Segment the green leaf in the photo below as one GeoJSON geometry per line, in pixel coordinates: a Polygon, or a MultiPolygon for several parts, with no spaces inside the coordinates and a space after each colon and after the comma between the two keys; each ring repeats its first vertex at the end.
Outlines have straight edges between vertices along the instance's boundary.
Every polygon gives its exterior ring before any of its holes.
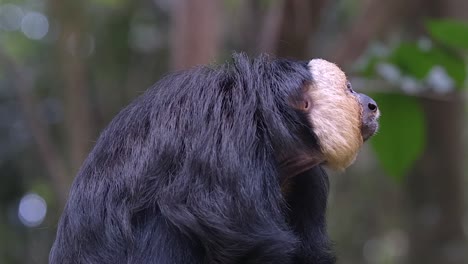
{"type": "Polygon", "coordinates": [[[423,51],[415,44],[411,43],[401,43],[393,52],[389,57],[389,61],[393,64],[399,67],[402,72],[421,80],[424,79],[430,70],[434,65],[434,60],[423,51]]]}
{"type": "Polygon", "coordinates": [[[427,29],[432,37],[442,43],[455,48],[463,48],[468,49],[468,23],[454,20],[446,19],[442,19],[440,20],[432,20],[427,22],[426,25],[427,29]]]}
{"type": "Polygon", "coordinates": [[[444,67],[450,77],[454,79],[457,88],[464,88],[464,84],[466,77],[466,65],[463,59],[459,56],[450,52],[439,49],[433,48],[428,54],[434,61],[434,63],[444,67]]]}
{"type": "Polygon", "coordinates": [[[389,57],[389,62],[399,67],[402,72],[406,74],[421,80],[427,77],[427,75],[432,68],[437,65],[444,67],[447,73],[455,82],[457,88],[462,88],[464,84],[466,76],[466,66],[463,59],[461,57],[454,53],[435,47],[429,50],[421,50],[415,43],[402,43],[399,47],[398,46],[389,57]]]}
{"type": "Polygon", "coordinates": [[[412,97],[394,94],[377,94],[373,96],[377,103],[382,114],[380,121],[380,128],[378,134],[371,139],[371,143],[384,170],[394,179],[401,181],[413,164],[420,156],[424,150],[426,139],[426,130],[424,114],[421,106],[418,100],[412,97]]]}

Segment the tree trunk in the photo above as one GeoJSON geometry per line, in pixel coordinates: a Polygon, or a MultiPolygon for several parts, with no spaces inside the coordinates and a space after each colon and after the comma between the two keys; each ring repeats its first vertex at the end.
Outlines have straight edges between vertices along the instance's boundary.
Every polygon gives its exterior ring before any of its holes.
{"type": "Polygon", "coordinates": [[[306,1],[308,0],[283,0],[276,3],[271,9],[265,18],[263,32],[261,32],[260,47],[260,52],[265,52],[272,53],[279,57],[292,58],[302,60],[309,58],[311,55],[311,42],[320,20],[321,13],[328,0],[306,1]]]}
{"type": "MultiPolygon", "coordinates": [[[[463,228],[463,191],[462,187],[463,177],[463,164],[465,160],[463,145],[463,135],[465,115],[465,106],[464,97],[458,92],[453,92],[452,99],[448,101],[426,100],[422,101],[426,116],[428,134],[425,153],[408,179],[408,192],[410,204],[410,224],[409,239],[410,245],[409,264],[463,264],[468,259],[466,239],[463,228]]],[[[427,6],[430,14],[439,17],[448,17],[463,19],[467,17],[468,12],[466,8],[467,2],[458,0],[434,0],[422,3],[427,6]]]]}
{"type": "Polygon", "coordinates": [[[218,54],[221,40],[221,21],[220,17],[221,9],[221,1],[215,0],[179,0],[173,2],[172,11],[172,45],[171,49],[172,53],[172,68],[177,70],[192,67],[192,66],[214,62],[218,54]]]}
{"type": "Polygon", "coordinates": [[[464,107],[461,99],[454,94],[454,99],[450,101],[424,100],[423,104],[427,121],[427,146],[424,154],[417,164],[414,172],[408,177],[408,191],[410,206],[410,227],[409,231],[410,245],[409,264],[438,264],[442,263],[451,264],[461,264],[466,262],[466,249],[462,224],[463,215],[462,194],[462,172],[463,156],[462,145],[463,117],[464,107]]]}
{"type": "Polygon", "coordinates": [[[54,17],[60,26],[60,30],[57,42],[57,54],[63,77],[64,85],[65,117],[65,126],[70,155],[71,173],[68,178],[70,180],[77,171],[88,153],[91,145],[94,139],[93,126],[90,110],[91,109],[88,90],[86,68],[83,54],[80,53],[85,34],[84,27],[83,7],[81,2],[58,0],[51,1],[51,6],[54,17]]]}

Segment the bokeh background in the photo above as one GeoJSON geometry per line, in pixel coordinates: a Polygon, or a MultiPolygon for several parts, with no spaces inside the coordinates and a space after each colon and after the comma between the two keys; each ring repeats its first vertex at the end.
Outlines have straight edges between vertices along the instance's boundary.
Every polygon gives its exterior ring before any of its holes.
{"type": "Polygon", "coordinates": [[[206,63],[222,63],[229,61],[232,51],[244,51],[253,56],[264,52],[276,56],[305,60],[316,57],[332,60],[346,70],[356,90],[373,95],[382,110],[381,130],[362,151],[356,163],[344,173],[331,173],[332,188],[328,217],[330,233],[335,242],[339,263],[407,264],[468,264],[468,216],[466,187],[468,183],[467,140],[467,96],[468,0],[458,0],[172,0],[0,0],[0,263],[47,263],[48,254],[55,235],[57,221],[66,200],[69,187],[84,158],[92,147],[99,133],[119,110],[149,87],[167,72],[206,63]]]}

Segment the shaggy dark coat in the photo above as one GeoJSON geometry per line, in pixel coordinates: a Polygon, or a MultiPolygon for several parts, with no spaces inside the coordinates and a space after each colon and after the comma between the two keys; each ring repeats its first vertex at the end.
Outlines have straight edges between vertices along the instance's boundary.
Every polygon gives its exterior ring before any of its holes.
{"type": "Polygon", "coordinates": [[[328,177],[320,165],[290,179],[288,195],[281,191],[282,179],[279,171],[278,153],[295,153],[299,150],[319,149],[313,131],[305,115],[290,106],[290,101],[302,97],[303,87],[313,81],[306,63],[272,59],[265,56],[252,60],[243,55],[234,55],[233,62],[218,68],[200,67],[167,76],[119,113],[103,132],[79,172],[72,186],[68,202],[60,221],[55,242],[50,255],[50,264],[81,263],[85,264],[148,263],[160,264],[243,263],[295,263],[326,264],[334,263],[325,226],[325,216],[328,188],[328,177]]]}

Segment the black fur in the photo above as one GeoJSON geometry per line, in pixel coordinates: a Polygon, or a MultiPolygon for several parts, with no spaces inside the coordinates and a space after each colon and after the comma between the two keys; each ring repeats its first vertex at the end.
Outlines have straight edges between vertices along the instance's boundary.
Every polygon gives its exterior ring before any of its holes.
{"type": "Polygon", "coordinates": [[[325,213],[328,189],[328,177],[319,166],[293,178],[291,193],[286,199],[281,192],[277,158],[278,153],[292,153],[303,148],[318,148],[306,117],[288,105],[290,101],[301,96],[302,87],[313,80],[304,63],[270,59],[264,56],[252,61],[243,55],[234,55],[233,63],[216,69],[201,67],[167,76],[118,114],[104,131],[75,179],[68,202],[58,226],[57,237],[50,254],[50,264],[73,263],[148,263],[171,264],[232,263],[298,263],[327,264],[334,263],[325,226],[325,213]]]}

